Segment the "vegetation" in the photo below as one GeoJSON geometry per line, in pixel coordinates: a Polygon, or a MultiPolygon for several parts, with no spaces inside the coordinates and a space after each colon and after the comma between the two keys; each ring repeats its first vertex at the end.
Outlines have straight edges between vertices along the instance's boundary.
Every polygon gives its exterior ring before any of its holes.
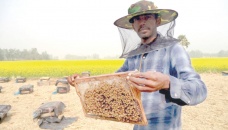
{"type": "Polygon", "coordinates": [[[195,58],[208,57],[228,57],[228,50],[226,51],[222,50],[216,53],[204,53],[198,50],[193,50],[188,52],[191,58],[195,58]]]}
{"type": "Polygon", "coordinates": [[[45,76],[54,77],[61,77],[70,75],[76,73],[81,73],[86,71],[90,71],[92,75],[96,75],[115,72],[123,63],[125,61],[121,60],[59,60],[61,61],[55,60],[48,60],[44,61],[38,60],[40,61],[31,60],[33,61],[4,61],[0,62],[0,77],[15,77],[19,76],[28,77],[41,77],[45,76]]]}
{"type": "MultiPolygon", "coordinates": [[[[37,49],[35,48],[33,48],[29,50],[23,49],[25,50],[11,49],[1,49],[0,47],[0,61],[8,61],[27,60],[56,60],[59,58],[55,56],[54,57],[46,52],[46,51],[39,53],[37,49]]],[[[85,56],[68,54],[63,58],[66,60],[84,60],[97,59],[95,60],[104,59],[119,59],[119,55],[112,56],[108,56],[100,58],[100,57],[98,54],[94,54],[85,56]]],[[[198,50],[197,50],[188,51],[188,52],[191,58],[211,57],[228,57],[228,50],[222,50],[216,53],[204,53],[198,50]]],[[[179,38],[183,40],[182,41],[181,44],[186,48],[188,47],[185,45],[189,45],[190,43],[188,44],[184,42],[188,40],[187,39],[183,34],[184,38],[180,34],[179,38]],[[187,40],[184,40],[185,39],[187,40]]]]}
{"type": "MultiPolygon", "coordinates": [[[[59,60],[55,60],[41,61],[43,60],[36,61],[32,60],[34,61],[4,61],[0,62],[0,77],[15,77],[19,76],[28,77],[41,77],[45,76],[54,77],[61,77],[70,75],[76,73],[81,73],[86,71],[90,71],[92,76],[93,75],[97,75],[104,74],[113,73],[123,64],[124,60],[63,60],[57,61],[59,60]]],[[[196,71],[202,73],[212,72],[215,73],[219,73],[223,71],[227,71],[228,69],[228,58],[193,58],[192,61],[193,66],[196,71]]]]}
{"type": "Polygon", "coordinates": [[[227,71],[228,69],[228,58],[192,58],[192,62],[193,66],[196,71],[201,73],[204,72],[209,72],[218,73],[223,71],[227,71]]]}
{"type": "Polygon", "coordinates": [[[190,44],[190,43],[187,39],[185,35],[179,35],[178,38],[180,40],[180,44],[185,47],[188,48],[188,47],[190,44]]]}
{"type": "Polygon", "coordinates": [[[0,47],[0,61],[5,61],[22,60],[48,60],[52,59],[52,56],[47,53],[48,52],[43,52],[40,54],[36,48],[32,48],[31,50],[27,50],[25,49],[22,51],[21,51],[17,49],[1,49],[0,47]]]}

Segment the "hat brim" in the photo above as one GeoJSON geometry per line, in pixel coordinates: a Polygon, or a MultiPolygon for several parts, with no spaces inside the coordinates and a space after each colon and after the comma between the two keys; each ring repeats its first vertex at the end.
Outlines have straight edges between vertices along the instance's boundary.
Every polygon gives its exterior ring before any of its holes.
{"type": "Polygon", "coordinates": [[[161,19],[161,24],[159,26],[166,24],[176,19],[178,15],[178,13],[176,11],[168,9],[158,9],[154,10],[148,10],[139,12],[132,14],[130,14],[126,16],[120,18],[115,21],[114,24],[115,25],[118,27],[124,28],[127,29],[132,29],[132,23],[129,22],[129,21],[132,17],[144,14],[153,13],[158,13],[161,19]]]}

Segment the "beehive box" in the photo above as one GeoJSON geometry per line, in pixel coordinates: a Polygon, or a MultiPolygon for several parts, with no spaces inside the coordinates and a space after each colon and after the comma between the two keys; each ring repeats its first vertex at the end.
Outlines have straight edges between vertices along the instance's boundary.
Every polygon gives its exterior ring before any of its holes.
{"type": "Polygon", "coordinates": [[[224,76],[228,76],[228,71],[222,71],[222,75],[224,76]]]}
{"type": "Polygon", "coordinates": [[[41,77],[37,83],[38,86],[41,86],[50,85],[50,77],[41,77]]]}
{"type": "Polygon", "coordinates": [[[120,73],[111,74],[95,76],[80,78],[75,79],[75,86],[77,94],[80,98],[83,109],[85,116],[93,118],[123,122],[142,125],[146,125],[147,123],[146,117],[142,105],[139,90],[132,86],[130,82],[125,79],[128,74],[128,72],[124,72],[120,73]]]}
{"type": "Polygon", "coordinates": [[[26,78],[24,77],[17,77],[16,79],[16,83],[22,83],[26,82],[26,78]]]}
{"type": "Polygon", "coordinates": [[[0,125],[3,120],[7,115],[8,111],[11,109],[11,105],[0,105],[0,125]]]}
{"type": "Polygon", "coordinates": [[[0,81],[1,83],[8,82],[9,82],[9,78],[7,77],[0,77],[0,81]]]}
{"type": "Polygon", "coordinates": [[[19,88],[19,93],[22,94],[28,94],[33,92],[33,89],[34,85],[33,85],[27,84],[29,85],[24,85],[19,88]]]}

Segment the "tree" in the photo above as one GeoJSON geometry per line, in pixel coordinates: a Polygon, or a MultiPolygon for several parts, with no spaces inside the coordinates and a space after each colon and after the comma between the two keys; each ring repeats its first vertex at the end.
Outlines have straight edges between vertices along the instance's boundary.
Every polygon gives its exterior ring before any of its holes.
{"type": "Polygon", "coordinates": [[[50,60],[50,57],[46,51],[44,52],[42,52],[41,57],[42,60],[50,60]]]}
{"type": "Polygon", "coordinates": [[[4,53],[2,49],[0,49],[0,61],[4,60],[4,53]]]}
{"type": "Polygon", "coordinates": [[[23,59],[29,60],[29,57],[30,55],[27,49],[24,49],[21,53],[22,60],[23,59]]]}
{"type": "Polygon", "coordinates": [[[41,57],[40,56],[38,52],[37,48],[32,48],[30,51],[31,59],[33,60],[37,60],[41,57]]]}
{"type": "Polygon", "coordinates": [[[189,52],[188,52],[190,57],[193,58],[203,57],[204,54],[200,51],[198,50],[193,50],[189,52]]]}
{"type": "Polygon", "coordinates": [[[180,40],[180,44],[185,47],[188,48],[188,47],[190,43],[187,39],[185,35],[179,35],[178,38],[180,40]]]}
{"type": "Polygon", "coordinates": [[[97,54],[93,54],[92,57],[92,59],[99,59],[99,55],[97,54]]]}
{"type": "Polygon", "coordinates": [[[31,50],[27,50],[25,49],[22,51],[21,51],[18,49],[1,49],[0,47],[0,61],[5,60],[48,60],[52,59],[51,56],[52,55],[49,55],[46,51],[41,53],[42,54],[39,54],[37,48],[32,48],[31,50]]]}
{"type": "Polygon", "coordinates": [[[222,50],[218,52],[217,55],[219,57],[228,57],[228,51],[226,51],[222,50]]]}

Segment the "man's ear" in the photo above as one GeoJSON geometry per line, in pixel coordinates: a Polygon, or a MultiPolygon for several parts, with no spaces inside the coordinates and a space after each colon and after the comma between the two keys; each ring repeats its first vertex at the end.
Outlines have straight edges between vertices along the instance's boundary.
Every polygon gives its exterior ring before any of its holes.
{"type": "Polygon", "coordinates": [[[156,20],[157,27],[158,26],[161,24],[161,18],[159,16],[156,20]]]}

